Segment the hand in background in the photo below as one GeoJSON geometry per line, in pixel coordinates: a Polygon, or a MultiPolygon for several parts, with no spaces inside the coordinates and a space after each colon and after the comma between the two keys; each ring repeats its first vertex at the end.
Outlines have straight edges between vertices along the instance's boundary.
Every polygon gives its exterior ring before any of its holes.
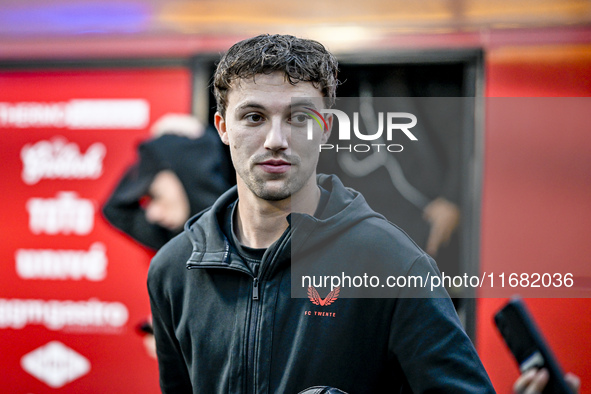
{"type": "MultiPolygon", "coordinates": [[[[520,376],[515,383],[513,387],[514,394],[540,394],[548,382],[549,378],[549,372],[545,369],[538,370],[534,369],[530,369],[520,376]]],[[[580,393],[580,379],[575,375],[571,373],[567,373],[565,376],[565,380],[568,385],[575,394],[580,393]]]]}
{"type": "Polygon", "coordinates": [[[149,356],[157,360],[156,345],[155,339],[154,335],[150,334],[146,334],[143,340],[145,348],[149,356]]]}
{"type": "Polygon", "coordinates": [[[424,219],[430,223],[430,230],[426,247],[426,252],[434,257],[441,246],[448,243],[453,233],[459,224],[460,216],[460,211],[458,206],[442,197],[438,197],[425,207],[423,214],[424,219]]]}

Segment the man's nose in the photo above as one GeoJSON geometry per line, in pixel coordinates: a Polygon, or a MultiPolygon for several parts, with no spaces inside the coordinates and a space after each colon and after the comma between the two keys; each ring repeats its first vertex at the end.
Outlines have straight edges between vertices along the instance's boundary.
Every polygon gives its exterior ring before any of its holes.
{"type": "Polygon", "coordinates": [[[278,120],[274,120],[271,122],[271,126],[267,133],[264,146],[267,149],[274,151],[284,150],[288,148],[289,133],[291,132],[290,126],[278,120]]]}

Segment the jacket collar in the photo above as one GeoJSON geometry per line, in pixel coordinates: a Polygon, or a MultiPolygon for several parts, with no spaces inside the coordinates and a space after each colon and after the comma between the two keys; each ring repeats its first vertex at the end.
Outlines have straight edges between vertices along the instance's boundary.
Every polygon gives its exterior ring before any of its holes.
{"type": "MultiPolygon", "coordinates": [[[[299,252],[323,244],[326,239],[346,230],[360,221],[373,216],[381,216],[371,210],[360,193],[345,187],[335,175],[327,175],[319,174],[317,178],[318,184],[330,192],[330,196],[321,218],[316,218],[306,214],[294,213],[288,215],[287,219],[290,224],[288,229],[289,247],[286,253],[291,254],[291,250],[299,252]]],[[[193,267],[208,267],[229,268],[248,271],[240,257],[233,251],[228,240],[222,231],[221,221],[224,220],[227,207],[238,199],[237,187],[235,186],[218,198],[212,207],[192,217],[185,225],[185,232],[189,237],[193,245],[193,252],[187,264],[193,267]]]]}

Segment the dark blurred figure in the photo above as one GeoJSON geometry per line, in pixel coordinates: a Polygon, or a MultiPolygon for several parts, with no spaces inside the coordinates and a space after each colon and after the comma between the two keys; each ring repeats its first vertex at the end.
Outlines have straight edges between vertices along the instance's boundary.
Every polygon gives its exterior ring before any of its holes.
{"type": "MultiPolygon", "coordinates": [[[[213,128],[205,128],[194,116],[178,114],[168,114],[159,119],[151,129],[152,138],[140,144],[138,148],[138,161],[128,168],[102,209],[104,216],[112,225],[143,245],[156,251],[176,235],[182,231],[185,222],[192,216],[209,207],[218,197],[235,183],[235,177],[229,154],[213,128]]],[[[155,344],[150,317],[138,325],[138,330],[144,337],[144,344],[149,355],[156,358],[155,344]]]]}
{"type": "Polygon", "coordinates": [[[188,218],[208,207],[225,191],[234,184],[230,161],[227,153],[216,132],[210,128],[204,128],[197,119],[190,115],[166,115],[153,125],[152,132],[153,138],[141,143],[138,148],[139,160],[126,171],[116,188],[103,207],[103,214],[112,225],[147,247],[157,250],[182,230],[184,224],[188,218]]]}
{"type": "MultiPolygon", "coordinates": [[[[460,275],[460,227],[462,182],[461,178],[462,136],[465,120],[461,86],[454,83],[461,75],[461,70],[448,69],[440,75],[430,68],[409,69],[387,65],[373,65],[364,67],[351,67],[344,72],[346,80],[339,88],[341,96],[358,97],[342,104],[347,113],[358,111],[360,128],[370,135],[378,129],[377,114],[402,111],[414,114],[419,122],[410,130],[419,140],[411,142],[403,133],[393,133],[392,140],[386,140],[383,134],[378,140],[368,142],[379,144],[399,144],[405,146],[402,151],[394,153],[386,151],[355,152],[330,150],[321,152],[318,171],[337,174],[343,183],[362,193],[371,207],[404,230],[418,245],[435,259],[440,270],[449,276],[460,275]]],[[[327,144],[339,144],[338,135],[334,130],[327,144]]],[[[458,289],[447,288],[457,307],[458,289]]]]}

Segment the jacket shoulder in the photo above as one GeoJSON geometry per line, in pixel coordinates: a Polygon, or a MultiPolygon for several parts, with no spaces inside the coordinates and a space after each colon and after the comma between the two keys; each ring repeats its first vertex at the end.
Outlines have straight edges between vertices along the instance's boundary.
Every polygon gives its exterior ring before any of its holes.
{"type": "Polygon", "coordinates": [[[426,254],[405,231],[393,223],[382,217],[372,217],[365,220],[359,224],[358,228],[355,232],[363,237],[364,242],[369,241],[375,247],[376,253],[392,255],[396,256],[405,260],[414,260],[426,254]]]}
{"type": "Polygon", "coordinates": [[[163,246],[156,254],[151,261],[148,273],[148,285],[149,289],[162,288],[180,281],[187,269],[186,264],[191,255],[193,247],[189,238],[185,230],[163,246]]]}

